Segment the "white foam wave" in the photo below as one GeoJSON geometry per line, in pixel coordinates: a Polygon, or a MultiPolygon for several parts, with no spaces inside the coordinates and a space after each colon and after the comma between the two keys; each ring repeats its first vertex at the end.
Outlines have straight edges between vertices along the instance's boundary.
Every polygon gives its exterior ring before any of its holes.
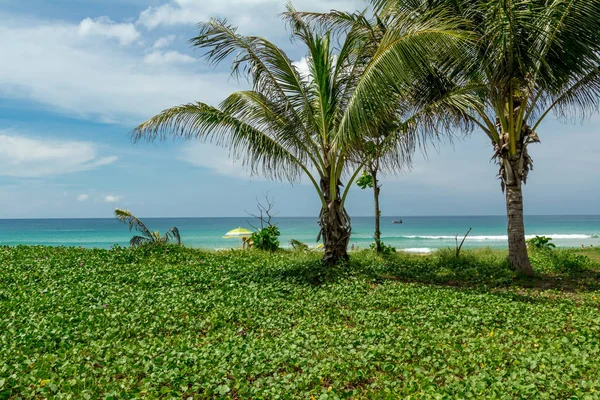
{"type": "MultiPolygon", "coordinates": [[[[592,235],[578,234],[549,234],[543,235],[526,235],[527,240],[536,236],[545,236],[554,239],[566,239],[564,240],[573,239],[588,239],[593,237],[592,235]]],[[[468,236],[466,241],[504,241],[508,240],[508,235],[483,235],[475,236],[468,236]]],[[[455,236],[445,235],[433,236],[425,235],[421,236],[417,235],[409,235],[405,236],[400,236],[400,238],[415,239],[445,240],[455,239],[455,236]]]]}
{"type": "Polygon", "coordinates": [[[404,249],[398,249],[398,251],[413,253],[430,253],[435,250],[434,249],[428,248],[408,248],[404,249]]]}

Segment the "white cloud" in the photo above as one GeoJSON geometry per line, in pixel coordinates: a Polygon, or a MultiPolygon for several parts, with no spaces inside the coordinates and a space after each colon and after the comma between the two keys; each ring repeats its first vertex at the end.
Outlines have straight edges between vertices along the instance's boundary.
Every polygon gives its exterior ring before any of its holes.
{"type": "Polygon", "coordinates": [[[122,196],[116,195],[108,195],[104,197],[104,202],[107,203],[115,203],[119,202],[122,198],[122,196]]]}
{"type": "Polygon", "coordinates": [[[251,174],[246,167],[243,166],[241,161],[229,160],[229,151],[224,148],[198,142],[186,142],[181,149],[178,159],[198,167],[210,169],[220,175],[229,176],[239,178],[250,178],[251,174]]]}
{"type": "Polygon", "coordinates": [[[139,17],[138,23],[143,25],[149,29],[153,29],[159,26],[180,25],[192,25],[201,21],[208,9],[206,2],[183,0],[175,0],[171,2],[157,7],[150,7],[141,13],[139,17]]]}
{"type": "MultiPolygon", "coordinates": [[[[79,24],[22,20],[4,17],[0,14],[0,47],[2,51],[2,61],[0,65],[0,98],[22,99],[40,103],[71,116],[110,122],[120,122],[132,126],[168,107],[196,100],[201,100],[210,104],[217,104],[229,93],[239,88],[236,82],[229,81],[229,72],[218,73],[211,70],[207,73],[191,69],[183,69],[184,64],[153,65],[144,63],[144,52],[142,48],[123,47],[111,41],[92,36],[83,38],[78,35],[79,24]]],[[[167,61],[182,60],[181,56],[166,55],[162,59],[167,61]]]]}
{"type": "Polygon", "coordinates": [[[308,65],[308,61],[306,57],[302,57],[301,61],[297,61],[292,63],[298,70],[301,76],[305,79],[309,79],[310,73],[309,67],[308,65]]]}
{"type": "MultiPolygon", "coordinates": [[[[0,13],[0,47],[3,51],[0,66],[0,97],[37,102],[74,117],[121,123],[133,126],[164,109],[175,105],[199,100],[211,104],[219,104],[227,94],[240,89],[240,84],[231,79],[225,64],[217,73],[203,63],[192,63],[194,58],[181,52],[161,51],[177,39],[171,32],[146,46],[124,46],[130,44],[143,44],[145,39],[133,23],[114,23],[109,17],[87,18],[78,23],[27,19],[0,13]]],[[[285,2],[278,0],[173,0],[160,6],[148,8],[139,15],[137,23],[151,29],[160,26],[191,25],[214,16],[227,18],[245,34],[252,30],[261,35],[286,37],[285,25],[277,16],[284,8],[285,2]]],[[[327,11],[333,8],[351,10],[365,7],[361,0],[299,0],[294,3],[299,10],[327,11]]]]}
{"type": "Polygon", "coordinates": [[[83,37],[91,36],[95,36],[114,39],[117,39],[121,45],[129,45],[138,39],[140,35],[135,26],[131,23],[116,23],[110,20],[110,18],[104,16],[95,19],[87,18],[81,21],[78,27],[78,34],[83,37]]]}
{"type": "Polygon", "coordinates": [[[89,199],[89,195],[85,194],[81,194],[77,196],[77,201],[85,201],[89,199]]]}
{"type": "MultiPolygon", "coordinates": [[[[239,28],[253,30],[260,28],[262,32],[276,30],[283,33],[284,24],[277,20],[277,16],[285,10],[285,1],[279,0],[173,0],[157,7],[149,7],[141,13],[137,23],[142,25],[149,29],[154,29],[160,26],[193,25],[213,17],[226,18],[239,28]],[[265,24],[265,19],[269,22],[265,24]]],[[[365,9],[364,1],[359,0],[296,0],[293,5],[300,11],[327,11],[333,9],[352,11],[365,9]]]]}
{"type": "Polygon", "coordinates": [[[183,64],[192,63],[196,60],[192,57],[186,54],[180,53],[176,51],[170,51],[164,52],[158,51],[154,51],[148,54],[144,58],[144,63],[152,65],[160,65],[179,64],[183,64]]]}
{"type": "Polygon", "coordinates": [[[36,139],[14,134],[10,132],[4,133],[0,132],[0,175],[16,177],[39,177],[91,170],[103,166],[111,164],[117,160],[117,156],[98,157],[96,145],[92,143],[75,141],[59,141],[44,139],[36,139]]]}
{"type": "Polygon", "coordinates": [[[164,36],[156,40],[154,44],[153,43],[153,48],[162,48],[170,46],[174,41],[176,37],[176,36],[172,34],[170,35],[164,36]]]}

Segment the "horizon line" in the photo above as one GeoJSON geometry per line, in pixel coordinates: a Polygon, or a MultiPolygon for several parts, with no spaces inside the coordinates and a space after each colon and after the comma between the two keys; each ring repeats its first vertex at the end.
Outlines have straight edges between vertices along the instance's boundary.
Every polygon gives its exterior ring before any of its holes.
{"type": "MultiPolygon", "coordinates": [[[[382,215],[381,218],[432,218],[455,217],[506,217],[506,214],[476,214],[472,215],[407,215],[403,216],[399,215],[382,215]]],[[[153,219],[229,219],[254,218],[251,216],[189,216],[183,217],[179,216],[141,216],[138,218],[153,219]]],[[[10,217],[8,218],[0,218],[0,221],[11,220],[66,220],[99,219],[114,219],[114,217],[27,217],[10,217]]],[[[600,216],[600,214],[524,214],[525,217],[535,216],[544,217],[591,217],[600,216]]],[[[318,216],[276,216],[275,218],[313,218],[318,219],[318,216]]],[[[374,218],[374,215],[358,215],[356,216],[351,216],[351,218],[374,218]]]]}

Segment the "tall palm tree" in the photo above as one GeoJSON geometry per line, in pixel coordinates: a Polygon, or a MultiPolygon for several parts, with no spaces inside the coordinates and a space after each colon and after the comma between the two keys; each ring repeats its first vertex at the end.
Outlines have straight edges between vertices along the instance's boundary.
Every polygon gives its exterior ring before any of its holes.
{"type": "MultiPolygon", "coordinates": [[[[199,24],[200,34],[191,41],[196,48],[208,49],[206,58],[216,64],[233,55],[232,74],[237,77],[245,74],[252,84],[251,90],[233,93],[217,107],[198,102],[175,107],[166,110],[137,127],[133,132],[134,140],[173,137],[211,141],[229,147],[232,156],[239,158],[255,172],[259,172],[269,178],[284,179],[295,182],[303,175],[309,179],[321,201],[319,222],[324,245],[324,262],[333,263],[348,258],[347,247],[351,232],[351,220],[345,209],[348,192],[364,162],[357,164],[348,157],[363,128],[389,115],[392,104],[372,106],[369,101],[370,81],[376,78],[377,53],[367,46],[367,39],[359,28],[351,28],[337,46],[331,32],[313,28],[304,22],[290,5],[286,18],[292,28],[292,38],[306,47],[309,76],[303,76],[284,51],[264,38],[239,34],[235,28],[220,20],[199,24]],[[358,109],[370,109],[368,119],[355,118],[358,109]]],[[[415,54],[424,53],[428,45],[436,42],[440,48],[453,49],[455,26],[407,21],[405,32],[395,37],[402,44],[393,50],[397,62],[408,65],[419,63],[415,54]]],[[[412,75],[405,73],[402,80],[409,81],[412,75]]]]}
{"type": "MultiPolygon", "coordinates": [[[[538,127],[552,111],[559,117],[570,118],[582,117],[598,111],[600,104],[600,2],[595,0],[458,0],[450,2],[439,0],[372,0],[376,11],[391,18],[396,15],[413,16],[441,13],[463,20],[463,29],[473,37],[459,58],[438,66],[438,70],[448,78],[454,88],[453,92],[468,112],[472,121],[492,142],[493,156],[500,166],[499,175],[507,206],[509,259],[517,270],[530,276],[534,273],[528,257],[524,231],[522,186],[526,181],[533,164],[528,152],[528,145],[539,142],[538,127]]],[[[393,67],[384,71],[388,80],[394,80],[393,67]]]]}
{"type": "Polygon", "coordinates": [[[179,246],[181,243],[180,235],[177,227],[171,227],[162,237],[158,231],[150,231],[145,224],[128,210],[120,209],[116,208],[115,211],[115,217],[119,220],[128,224],[130,231],[135,228],[135,230],[141,233],[141,235],[134,235],[130,241],[130,246],[138,246],[146,244],[154,244],[167,243],[174,240],[179,246]]]}

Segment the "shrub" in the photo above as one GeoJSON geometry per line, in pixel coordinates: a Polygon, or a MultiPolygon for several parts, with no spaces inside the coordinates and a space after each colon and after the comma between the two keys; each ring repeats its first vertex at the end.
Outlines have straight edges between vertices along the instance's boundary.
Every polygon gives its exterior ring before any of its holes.
{"type": "Polygon", "coordinates": [[[306,244],[300,241],[293,239],[291,239],[290,242],[291,247],[295,250],[301,251],[305,251],[309,249],[309,246],[306,244]]]}
{"type": "MultiPolygon", "coordinates": [[[[386,245],[383,241],[380,241],[381,250],[380,254],[384,255],[388,255],[396,253],[396,248],[390,245],[386,245]]],[[[371,243],[370,248],[371,250],[375,251],[376,249],[376,243],[371,243]]]]}
{"type": "Polygon", "coordinates": [[[578,254],[574,251],[569,249],[564,250],[542,251],[533,252],[530,256],[531,261],[535,269],[541,272],[562,273],[571,273],[584,271],[592,267],[593,263],[586,255],[578,254]]]}
{"type": "Polygon", "coordinates": [[[262,250],[269,251],[273,252],[279,249],[280,243],[278,237],[280,236],[280,232],[277,226],[273,225],[261,229],[253,233],[251,237],[253,247],[262,250]]]}
{"type": "Polygon", "coordinates": [[[551,238],[544,236],[535,236],[535,237],[528,240],[527,239],[527,244],[531,249],[540,250],[547,250],[556,248],[555,244],[551,243],[552,238],[551,238]]]}

